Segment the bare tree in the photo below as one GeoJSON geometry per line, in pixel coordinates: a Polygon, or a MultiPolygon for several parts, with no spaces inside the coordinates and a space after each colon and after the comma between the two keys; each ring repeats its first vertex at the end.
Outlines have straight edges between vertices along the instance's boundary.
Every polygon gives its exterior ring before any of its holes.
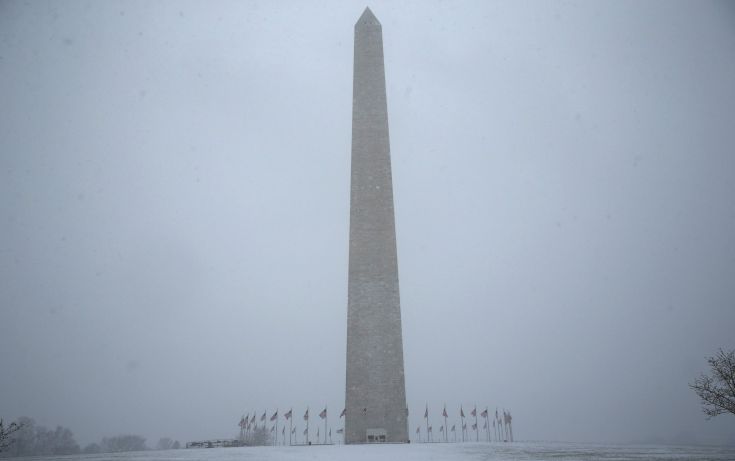
{"type": "Polygon", "coordinates": [[[14,439],[10,438],[10,435],[22,428],[22,424],[12,422],[9,426],[5,427],[2,419],[0,417],[0,452],[1,452],[8,448],[14,441],[14,439]]]}
{"type": "Polygon", "coordinates": [[[703,410],[708,419],[724,413],[730,413],[735,414],[735,350],[726,352],[721,348],[716,356],[707,358],[711,369],[711,375],[703,374],[689,385],[701,399],[703,410]]]}
{"type": "Polygon", "coordinates": [[[143,451],[147,449],[145,443],[146,439],[144,437],[137,435],[122,435],[114,437],[103,438],[100,445],[101,447],[101,451],[105,453],[115,453],[133,451],[143,451]]]}
{"type": "Polygon", "coordinates": [[[254,446],[261,446],[272,445],[272,440],[271,433],[264,427],[257,427],[250,431],[248,435],[244,440],[245,445],[254,446]]]}
{"type": "Polygon", "coordinates": [[[156,446],[157,451],[158,450],[168,450],[172,448],[173,444],[174,443],[172,439],[168,437],[163,437],[161,438],[160,438],[156,446]]]}

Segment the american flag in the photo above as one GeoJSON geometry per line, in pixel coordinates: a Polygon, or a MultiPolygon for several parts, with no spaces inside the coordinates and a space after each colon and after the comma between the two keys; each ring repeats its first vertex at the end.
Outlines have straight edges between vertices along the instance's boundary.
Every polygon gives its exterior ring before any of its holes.
{"type": "Polygon", "coordinates": [[[260,421],[265,421],[266,419],[266,412],[264,412],[260,419],[260,421]]]}
{"type": "Polygon", "coordinates": [[[327,417],[327,409],[325,406],[325,408],[319,415],[321,419],[323,419],[327,417]]]}
{"type": "Polygon", "coordinates": [[[287,420],[291,418],[292,414],[292,410],[289,410],[288,412],[284,414],[284,416],[287,420]]]}
{"type": "Polygon", "coordinates": [[[476,411],[476,407],[472,410],[471,414],[472,416],[476,416],[477,412],[476,411]]]}
{"type": "Polygon", "coordinates": [[[342,429],[338,429],[336,432],[336,433],[341,434],[345,431],[342,429]]]}
{"type": "Polygon", "coordinates": [[[309,418],[309,410],[307,409],[305,413],[303,418],[304,420],[308,420],[309,418]]]}
{"type": "Polygon", "coordinates": [[[472,423],[474,424],[472,424],[472,429],[475,430],[477,430],[477,424],[472,423]]]}
{"type": "Polygon", "coordinates": [[[456,432],[456,429],[454,424],[451,428],[451,432],[456,432]]]}
{"type": "Polygon", "coordinates": [[[486,409],[481,413],[481,417],[486,418],[488,415],[488,410],[486,409]]]}
{"type": "Polygon", "coordinates": [[[463,409],[461,406],[460,413],[460,415],[463,419],[465,416],[463,410],[463,409]]]}
{"type": "Polygon", "coordinates": [[[447,410],[446,412],[446,407],[444,407],[442,415],[444,417],[448,417],[447,410]]]}
{"type": "Polygon", "coordinates": [[[278,410],[271,416],[270,421],[273,421],[277,419],[278,417],[278,410]]]}
{"type": "Polygon", "coordinates": [[[346,415],[346,408],[344,409],[343,410],[340,415],[340,419],[341,418],[346,415]]]}
{"type": "Polygon", "coordinates": [[[424,418],[428,419],[428,406],[427,404],[424,416],[424,418]]]}

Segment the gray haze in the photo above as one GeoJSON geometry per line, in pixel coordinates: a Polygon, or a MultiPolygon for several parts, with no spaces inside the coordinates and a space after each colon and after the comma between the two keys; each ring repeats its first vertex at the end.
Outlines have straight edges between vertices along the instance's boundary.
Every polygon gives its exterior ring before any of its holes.
{"type": "MultiPolygon", "coordinates": [[[[333,427],[344,403],[353,27],[365,2],[0,2],[0,16],[0,417],[33,416],[39,424],[69,426],[82,444],[124,432],[188,439],[234,436],[242,413],[292,407],[302,430],[305,404],[316,410],[328,403],[333,427]]],[[[735,444],[735,416],[705,421],[696,396],[687,387],[718,347],[735,348],[735,10],[732,3],[682,2],[373,2],[369,5],[383,24],[408,398],[412,434],[429,401],[436,427],[443,402],[454,418],[460,403],[512,409],[516,438],[584,441],[677,440],[735,444]]]]}

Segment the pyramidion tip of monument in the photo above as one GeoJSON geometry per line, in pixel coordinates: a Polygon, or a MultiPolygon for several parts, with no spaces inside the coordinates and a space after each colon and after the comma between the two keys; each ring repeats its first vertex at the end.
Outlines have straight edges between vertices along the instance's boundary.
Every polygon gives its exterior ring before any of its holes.
{"type": "Polygon", "coordinates": [[[360,17],[355,25],[356,27],[361,26],[382,26],[378,20],[368,6],[364,11],[360,17]]]}

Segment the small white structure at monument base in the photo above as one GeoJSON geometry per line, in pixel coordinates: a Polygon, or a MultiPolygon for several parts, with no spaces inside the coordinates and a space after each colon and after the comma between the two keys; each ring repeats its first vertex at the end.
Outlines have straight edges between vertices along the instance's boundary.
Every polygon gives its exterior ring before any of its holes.
{"type": "Polygon", "coordinates": [[[385,429],[366,429],[367,437],[367,443],[382,443],[386,442],[387,438],[387,433],[385,429]]]}

